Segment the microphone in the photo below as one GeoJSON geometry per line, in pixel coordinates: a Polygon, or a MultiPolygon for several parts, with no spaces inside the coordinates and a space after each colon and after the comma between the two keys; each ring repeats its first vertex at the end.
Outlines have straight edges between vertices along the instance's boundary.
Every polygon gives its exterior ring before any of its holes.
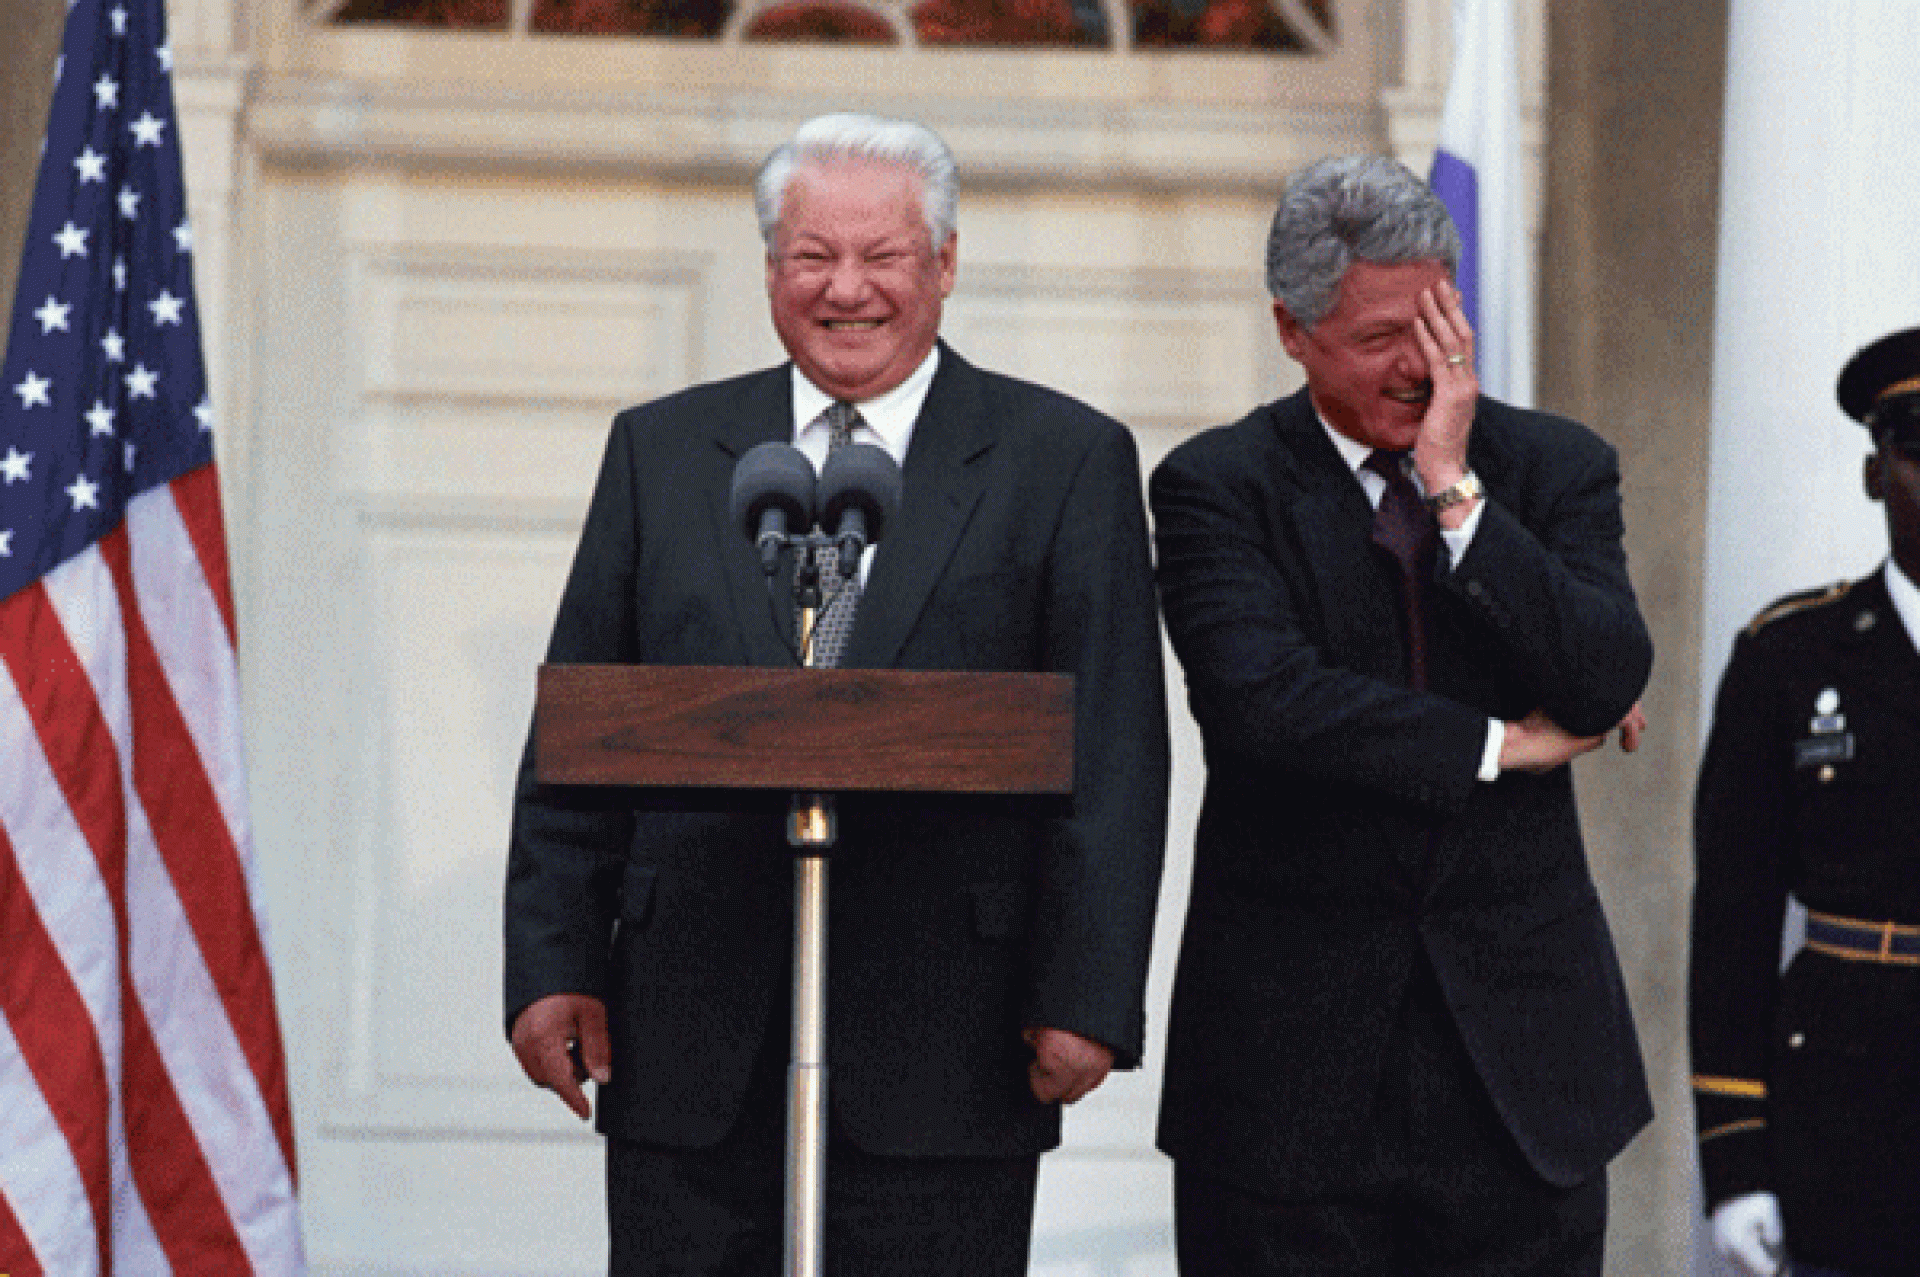
{"type": "Polygon", "coordinates": [[[817,477],[804,453],[790,444],[770,442],[757,445],[742,455],[733,472],[730,494],[730,517],[758,547],[763,573],[771,577],[777,570],[789,530],[805,531],[813,525],[817,477]]]}
{"type": "Polygon", "coordinates": [[[903,481],[900,468],[883,448],[868,444],[849,444],[829,453],[819,481],[819,517],[823,530],[837,541],[839,569],[849,580],[856,572],[866,545],[879,542],[901,502],[903,481]]]}

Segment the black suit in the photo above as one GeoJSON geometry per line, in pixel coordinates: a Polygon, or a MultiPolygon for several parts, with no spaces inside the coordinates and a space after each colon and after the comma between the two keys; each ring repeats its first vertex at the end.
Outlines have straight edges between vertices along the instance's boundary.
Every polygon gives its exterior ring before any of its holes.
{"type": "MultiPolygon", "coordinates": [[[[1143,1043],[1142,995],[1164,838],[1167,753],[1159,638],[1135,447],[1121,425],[1053,391],[978,370],[944,347],[904,463],[904,500],[874,559],[843,666],[1068,672],[1076,676],[1076,789],[1070,808],[1007,800],[843,797],[832,865],[828,1047],[833,1128],[867,1153],[916,1156],[1030,1156],[1059,1142],[1059,1110],[1029,1093],[1023,1026],[1067,1029],[1111,1046],[1121,1067],[1137,1064],[1143,1043]]],[[[614,1083],[600,1094],[600,1130],[652,1146],[713,1146],[733,1126],[765,1038],[784,1024],[791,936],[791,869],[779,819],[784,806],[594,793],[539,786],[523,764],[516,805],[506,898],[506,1020],[545,994],[579,991],[605,999],[612,1024],[614,1083]]],[[[784,365],[631,408],[617,417],[547,656],[548,662],[791,665],[790,602],[772,602],[752,546],[726,515],[735,462],[754,443],[791,438],[791,369],[784,365]]]]}
{"type": "Polygon", "coordinates": [[[1302,392],[1176,448],[1151,481],[1164,609],[1206,748],[1209,775],[1197,838],[1191,905],[1176,980],[1159,1141],[1181,1166],[1274,1198],[1308,1194],[1346,1174],[1363,1154],[1410,984],[1426,979],[1503,1125],[1539,1179],[1561,1187],[1586,1181],[1651,1117],[1622,977],[1580,842],[1569,770],[1476,780],[1490,717],[1516,720],[1538,707],[1576,734],[1604,733],[1628,712],[1648,676],[1652,650],[1627,580],[1614,450],[1573,422],[1480,399],[1467,457],[1488,498],[1465,561],[1449,572],[1445,555],[1428,598],[1427,691],[1409,689],[1396,565],[1370,538],[1373,510],[1302,392]]]}

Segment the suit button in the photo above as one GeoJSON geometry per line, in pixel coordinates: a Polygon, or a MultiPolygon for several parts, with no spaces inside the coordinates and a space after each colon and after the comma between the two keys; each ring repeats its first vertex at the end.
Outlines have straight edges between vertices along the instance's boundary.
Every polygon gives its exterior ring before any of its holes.
{"type": "Polygon", "coordinates": [[[1829,783],[1835,779],[1836,773],[1835,768],[1830,764],[1826,764],[1821,767],[1818,773],[1818,778],[1821,783],[1829,783]]]}
{"type": "Polygon", "coordinates": [[[1791,1035],[1788,1041],[1789,1048],[1797,1050],[1803,1047],[1806,1041],[1805,1034],[1800,1032],[1796,1032],[1791,1035]]]}
{"type": "Polygon", "coordinates": [[[1486,590],[1483,584],[1477,580],[1468,581],[1466,588],[1470,596],[1476,599],[1480,599],[1484,598],[1486,594],[1486,590]]]}

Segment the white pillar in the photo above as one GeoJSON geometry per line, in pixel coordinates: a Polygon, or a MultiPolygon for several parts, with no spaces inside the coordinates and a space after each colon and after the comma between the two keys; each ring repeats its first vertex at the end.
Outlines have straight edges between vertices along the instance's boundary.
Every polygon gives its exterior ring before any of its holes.
{"type": "Polygon", "coordinates": [[[1920,44],[1920,6],[1909,0],[1831,0],[1822,4],[1782,4],[1774,0],[1734,0],[1730,24],[1712,395],[1702,639],[1703,726],[1735,632],[1760,606],[1789,591],[1868,572],[1885,556],[1884,515],[1865,499],[1860,478],[1867,433],[1838,409],[1833,390],[1840,367],[1857,348],[1893,329],[1920,324],[1920,98],[1912,93],[1912,53],[1920,44]]]}

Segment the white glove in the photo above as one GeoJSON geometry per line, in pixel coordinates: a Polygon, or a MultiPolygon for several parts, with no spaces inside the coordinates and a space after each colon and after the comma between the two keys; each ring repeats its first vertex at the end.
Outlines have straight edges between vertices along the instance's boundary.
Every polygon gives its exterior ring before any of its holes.
{"type": "Polygon", "coordinates": [[[1755,1277],[1775,1277],[1782,1268],[1783,1228],[1777,1196],[1768,1192],[1755,1192],[1726,1200],[1713,1211],[1711,1219],[1713,1245],[1718,1253],[1736,1266],[1738,1272],[1755,1277]]]}

